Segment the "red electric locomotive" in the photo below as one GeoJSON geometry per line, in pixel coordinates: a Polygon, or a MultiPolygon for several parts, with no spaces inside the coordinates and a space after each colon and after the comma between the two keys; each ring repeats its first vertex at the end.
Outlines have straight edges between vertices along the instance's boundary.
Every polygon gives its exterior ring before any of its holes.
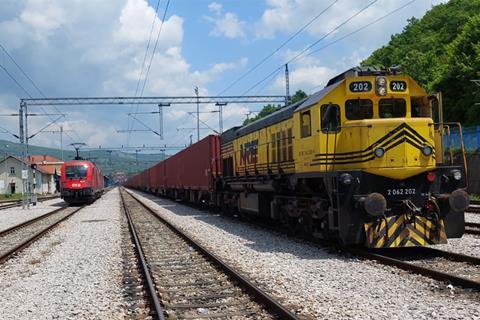
{"type": "Polygon", "coordinates": [[[68,204],[76,204],[91,203],[100,197],[103,192],[104,186],[104,179],[101,171],[93,162],[82,160],[67,161],[62,165],[61,176],[61,196],[68,204]]]}

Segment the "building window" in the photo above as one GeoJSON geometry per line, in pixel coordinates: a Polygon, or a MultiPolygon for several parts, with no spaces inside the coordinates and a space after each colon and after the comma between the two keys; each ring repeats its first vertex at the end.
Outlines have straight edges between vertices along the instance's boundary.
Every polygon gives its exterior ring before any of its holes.
{"type": "Polygon", "coordinates": [[[10,167],[10,176],[15,176],[15,167],[10,167]]]}

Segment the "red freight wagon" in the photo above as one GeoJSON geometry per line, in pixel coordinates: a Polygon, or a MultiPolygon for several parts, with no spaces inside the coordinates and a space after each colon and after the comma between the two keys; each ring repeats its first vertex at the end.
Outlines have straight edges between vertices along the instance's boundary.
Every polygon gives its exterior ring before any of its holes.
{"type": "Polygon", "coordinates": [[[169,158],[133,177],[129,179],[126,185],[154,193],[191,201],[206,201],[209,196],[209,191],[213,189],[214,179],[221,171],[219,157],[220,159],[220,144],[219,137],[214,135],[209,135],[197,143],[190,146],[169,158]],[[138,175],[140,181],[136,182],[138,175]]]}

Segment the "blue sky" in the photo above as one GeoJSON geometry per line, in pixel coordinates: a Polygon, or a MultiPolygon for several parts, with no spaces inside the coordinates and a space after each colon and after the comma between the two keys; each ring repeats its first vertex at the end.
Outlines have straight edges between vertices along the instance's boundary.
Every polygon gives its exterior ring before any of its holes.
{"type": "MultiPolygon", "coordinates": [[[[411,0],[380,0],[376,1],[340,0],[248,0],[239,1],[171,0],[145,90],[144,96],[194,95],[193,87],[198,85],[201,94],[215,95],[227,88],[230,84],[269,54],[316,15],[333,3],[331,7],[312,24],[248,76],[224,93],[228,95],[239,95],[315,41],[321,38],[369,3],[374,2],[369,8],[327,37],[309,52],[321,47],[397,8],[411,0]]],[[[155,14],[156,0],[2,0],[0,6],[0,43],[35,82],[45,95],[51,97],[86,96],[134,96],[152,24],[155,18],[154,39],[158,32],[162,15],[167,1],[161,0],[159,14],[155,14]]],[[[374,50],[387,43],[392,34],[400,32],[411,16],[420,17],[440,0],[417,0],[400,11],[360,32],[323,50],[297,60],[290,65],[292,91],[302,89],[310,93],[322,87],[331,77],[357,64],[374,50]]],[[[165,140],[161,141],[152,133],[134,133],[130,136],[115,131],[131,126],[127,114],[133,108],[92,106],[81,109],[58,107],[68,116],[59,122],[67,129],[75,130],[66,139],[67,144],[73,140],[86,142],[90,147],[128,145],[183,145],[188,143],[190,131],[176,130],[180,127],[195,127],[196,120],[187,113],[194,110],[196,106],[172,106],[165,113],[165,140]]],[[[18,110],[19,99],[27,95],[0,68],[0,112],[4,113],[18,110]]],[[[240,124],[249,110],[259,110],[259,105],[230,105],[225,108],[225,128],[240,124]]],[[[0,52],[0,63],[35,98],[40,95],[4,52],[0,52]]],[[[249,94],[284,94],[283,71],[252,90],[249,94]]],[[[51,146],[59,146],[59,136],[46,133],[37,136],[32,144],[51,146]]],[[[17,133],[18,119],[2,118],[2,127],[17,133]]],[[[37,117],[30,120],[31,131],[41,128],[49,119],[37,117]]],[[[214,128],[218,128],[218,118],[213,114],[202,114],[202,119],[214,128]]],[[[138,116],[153,129],[158,129],[158,119],[154,116],[138,116]]],[[[215,110],[214,106],[204,105],[202,111],[215,110]]],[[[141,107],[140,111],[151,111],[155,107],[141,107]]],[[[1,133],[0,138],[9,139],[9,134],[1,133]]],[[[202,129],[202,136],[212,132],[202,129]]],[[[135,124],[135,129],[141,129],[141,125],[135,124]]],[[[51,113],[53,108],[44,108],[51,113]]]]}

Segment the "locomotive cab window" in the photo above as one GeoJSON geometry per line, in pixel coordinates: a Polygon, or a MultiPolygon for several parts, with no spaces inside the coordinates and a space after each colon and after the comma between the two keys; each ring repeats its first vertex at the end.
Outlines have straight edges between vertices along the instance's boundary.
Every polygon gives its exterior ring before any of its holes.
{"type": "Polygon", "coordinates": [[[79,178],[83,178],[87,177],[88,166],[84,165],[78,165],[74,166],[67,166],[66,169],[66,178],[68,179],[79,178]]]}
{"type": "Polygon", "coordinates": [[[403,99],[397,99],[394,98],[390,99],[381,99],[379,102],[379,112],[380,118],[401,118],[406,116],[406,101],[403,99]]]}
{"type": "Polygon", "coordinates": [[[369,99],[352,99],[346,101],[345,106],[345,115],[348,120],[352,120],[371,119],[373,116],[373,102],[369,99]]]}
{"type": "Polygon", "coordinates": [[[418,117],[433,118],[432,111],[432,110],[428,102],[429,101],[424,101],[427,99],[421,98],[413,98],[412,96],[411,101],[411,116],[414,117],[418,117]]]}
{"type": "Polygon", "coordinates": [[[340,131],[340,124],[341,126],[340,117],[340,109],[338,105],[334,104],[327,104],[321,106],[321,128],[322,132],[327,133],[334,133],[340,131]]]}
{"type": "Polygon", "coordinates": [[[306,112],[301,113],[301,136],[302,138],[311,136],[311,116],[310,111],[306,111],[306,112]]]}

